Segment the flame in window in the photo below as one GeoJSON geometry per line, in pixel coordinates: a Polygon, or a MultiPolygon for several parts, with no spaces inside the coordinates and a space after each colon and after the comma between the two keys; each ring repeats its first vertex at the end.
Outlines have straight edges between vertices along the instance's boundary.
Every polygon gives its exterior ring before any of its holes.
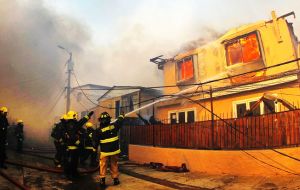
{"type": "Polygon", "coordinates": [[[237,63],[245,63],[257,61],[261,59],[261,55],[259,47],[259,45],[256,33],[252,33],[244,37],[242,37],[226,45],[226,49],[227,61],[228,65],[233,65],[237,63]]]}
{"type": "Polygon", "coordinates": [[[186,58],[182,60],[177,63],[178,65],[178,78],[179,82],[181,80],[185,80],[193,78],[194,74],[193,62],[191,57],[187,58],[186,58]]]}

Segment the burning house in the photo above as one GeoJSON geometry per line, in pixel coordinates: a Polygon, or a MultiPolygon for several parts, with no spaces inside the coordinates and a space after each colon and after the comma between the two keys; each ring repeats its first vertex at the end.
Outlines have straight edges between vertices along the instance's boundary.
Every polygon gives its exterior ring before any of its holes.
{"type": "MultiPolygon", "coordinates": [[[[210,109],[213,102],[213,112],[218,115],[236,118],[244,116],[249,109],[266,93],[270,94],[291,103],[297,104],[298,100],[293,95],[299,94],[299,42],[294,33],[292,24],[286,18],[295,15],[293,12],[277,17],[274,11],[272,13],[272,20],[261,21],[236,28],[230,30],[218,39],[205,45],[192,50],[180,53],[171,59],[165,59],[158,57],[150,60],[158,64],[158,69],[163,70],[164,78],[164,85],[173,87],[164,89],[164,94],[179,94],[187,96],[200,103],[210,109]]],[[[159,103],[156,108],[156,116],[162,120],[167,120],[167,123],[183,123],[211,119],[211,114],[198,105],[190,101],[184,101],[182,97],[159,103]]],[[[283,111],[287,109],[282,103],[272,99],[267,107],[263,101],[253,111],[253,115],[260,115],[275,112],[283,111]]]]}
{"type": "Polygon", "coordinates": [[[298,104],[300,91],[299,86],[299,42],[294,33],[292,24],[287,19],[293,12],[278,17],[272,11],[272,19],[242,26],[230,30],[218,39],[203,46],[187,51],[182,52],[169,60],[159,56],[150,60],[158,65],[158,69],[163,70],[164,78],[164,94],[167,98],[156,102],[155,116],[165,123],[147,127],[131,126],[129,137],[129,158],[134,161],[142,163],[149,162],[158,162],[167,165],[179,165],[185,162],[191,171],[205,172],[210,174],[261,175],[287,174],[300,171],[298,169],[299,159],[294,157],[299,151],[300,140],[299,119],[300,113],[298,104]]]}

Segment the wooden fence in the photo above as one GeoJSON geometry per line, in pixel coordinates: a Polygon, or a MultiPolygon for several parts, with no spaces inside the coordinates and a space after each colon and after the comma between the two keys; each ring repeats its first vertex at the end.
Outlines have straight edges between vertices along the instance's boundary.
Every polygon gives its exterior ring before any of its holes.
{"type": "Polygon", "coordinates": [[[290,111],[251,117],[247,117],[234,119],[214,120],[214,137],[212,142],[212,121],[202,121],[193,123],[175,124],[150,125],[148,126],[125,126],[121,132],[121,142],[128,144],[146,145],[164,147],[184,148],[195,149],[251,149],[272,148],[288,146],[295,146],[300,145],[300,110],[293,111],[290,111]]]}

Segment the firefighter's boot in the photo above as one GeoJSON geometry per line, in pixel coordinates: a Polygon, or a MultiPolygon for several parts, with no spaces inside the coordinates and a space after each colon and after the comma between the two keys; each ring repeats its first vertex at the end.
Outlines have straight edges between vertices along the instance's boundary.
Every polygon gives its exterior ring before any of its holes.
{"type": "Polygon", "coordinates": [[[114,181],[114,185],[119,185],[120,183],[119,179],[118,178],[114,178],[113,181],[114,181]]]}
{"type": "Polygon", "coordinates": [[[105,182],[105,178],[101,178],[100,181],[100,188],[101,190],[106,188],[107,187],[105,182]]]}

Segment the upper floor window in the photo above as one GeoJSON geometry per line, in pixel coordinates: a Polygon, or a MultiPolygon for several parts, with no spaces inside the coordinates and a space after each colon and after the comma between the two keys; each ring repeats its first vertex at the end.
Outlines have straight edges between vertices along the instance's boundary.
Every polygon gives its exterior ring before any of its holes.
{"type": "Polygon", "coordinates": [[[248,34],[241,37],[235,39],[231,41],[225,45],[226,53],[227,65],[230,66],[239,63],[245,63],[254,62],[259,60],[262,59],[261,51],[260,50],[258,37],[256,32],[253,32],[248,34]]]}
{"type": "Polygon", "coordinates": [[[184,81],[190,79],[192,79],[194,76],[194,66],[192,56],[181,59],[177,63],[177,81],[184,81]]]}

